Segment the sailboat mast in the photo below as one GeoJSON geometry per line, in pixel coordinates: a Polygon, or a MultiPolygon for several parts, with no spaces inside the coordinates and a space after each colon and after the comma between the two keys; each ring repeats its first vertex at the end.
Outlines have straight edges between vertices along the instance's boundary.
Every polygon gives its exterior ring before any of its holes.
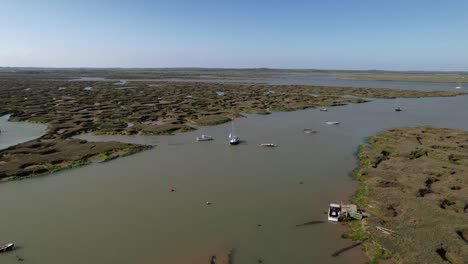
{"type": "Polygon", "coordinates": [[[234,126],[234,122],[232,119],[231,124],[231,130],[229,134],[229,139],[232,139],[233,135],[234,126]]]}

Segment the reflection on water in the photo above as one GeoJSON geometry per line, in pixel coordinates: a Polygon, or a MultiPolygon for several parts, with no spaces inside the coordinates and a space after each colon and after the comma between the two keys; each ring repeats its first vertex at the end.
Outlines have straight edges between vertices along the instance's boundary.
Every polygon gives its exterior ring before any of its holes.
{"type": "Polygon", "coordinates": [[[119,140],[156,145],[154,149],[113,161],[60,172],[50,176],[0,184],[1,213],[0,232],[2,240],[15,242],[22,247],[14,253],[0,256],[0,263],[17,263],[15,253],[30,263],[45,263],[49,264],[80,263],[96,264],[107,263],[195,263],[209,263],[209,257],[216,252],[235,248],[234,263],[256,263],[259,258],[265,263],[283,264],[288,263],[364,263],[364,256],[358,247],[333,257],[341,249],[353,246],[352,242],[340,238],[341,230],[338,225],[318,222],[326,219],[325,212],[329,203],[348,199],[357,185],[350,177],[350,173],[357,164],[355,156],[356,148],[369,136],[387,128],[429,124],[468,130],[468,96],[453,98],[401,99],[399,104],[406,110],[398,113],[393,110],[394,100],[376,100],[370,103],[328,108],[329,112],[321,112],[317,109],[292,112],[281,112],[263,116],[250,116],[236,120],[236,131],[247,143],[239,146],[229,146],[227,137],[230,130],[230,124],[208,127],[174,136],[146,137],[100,136],[82,135],[88,140],[119,140]],[[211,135],[216,140],[209,142],[196,142],[195,137],[201,134],[211,135]],[[278,148],[262,148],[257,145],[265,142],[278,144],[278,148]],[[305,128],[317,130],[318,134],[306,134],[301,131],[305,128]],[[326,126],[326,121],[340,121],[340,126],[326,126]],[[300,226],[311,221],[319,224],[300,226]]]}
{"type": "Polygon", "coordinates": [[[441,83],[419,82],[386,81],[361,80],[345,79],[338,79],[332,76],[312,76],[306,77],[284,76],[280,78],[275,78],[268,82],[269,84],[282,85],[292,84],[301,85],[335,86],[342,87],[357,87],[380,88],[386,88],[408,90],[440,90],[449,91],[454,90],[455,85],[452,83],[441,83]]]}
{"type": "Polygon", "coordinates": [[[4,149],[17,144],[32,140],[41,136],[45,133],[47,126],[40,124],[36,124],[24,122],[7,122],[11,115],[0,116],[0,150],[4,149]]]}

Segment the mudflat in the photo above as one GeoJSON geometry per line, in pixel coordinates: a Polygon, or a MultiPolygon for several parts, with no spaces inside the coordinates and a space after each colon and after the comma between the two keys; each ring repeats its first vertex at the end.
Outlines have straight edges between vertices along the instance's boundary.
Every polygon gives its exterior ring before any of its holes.
{"type": "Polygon", "coordinates": [[[468,258],[468,132],[444,128],[423,126],[393,129],[380,133],[369,139],[369,145],[360,146],[359,155],[361,168],[355,172],[355,177],[363,182],[353,200],[367,210],[371,215],[362,226],[353,224],[355,233],[361,233],[361,240],[367,241],[366,247],[375,258],[392,258],[401,263],[465,263],[468,258]]]}

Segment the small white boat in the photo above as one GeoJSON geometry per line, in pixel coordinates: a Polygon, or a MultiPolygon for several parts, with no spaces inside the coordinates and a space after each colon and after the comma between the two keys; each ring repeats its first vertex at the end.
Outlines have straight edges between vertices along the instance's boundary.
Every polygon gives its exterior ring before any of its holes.
{"type": "Polygon", "coordinates": [[[454,88],[456,89],[462,89],[462,85],[464,78],[463,76],[462,79],[458,84],[459,85],[454,88]]]}
{"type": "Polygon", "coordinates": [[[328,125],[336,125],[340,124],[340,122],[334,121],[330,121],[325,123],[328,125]]]}
{"type": "Polygon", "coordinates": [[[311,130],[313,129],[305,128],[307,129],[303,129],[303,132],[307,134],[316,134],[319,133],[315,130],[311,130]]]}
{"type": "Polygon", "coordinates": [[[403,110],[400,105],[400,103],[399,98],[396,98],[394,110],[397,112],[399,112],[403,110]]]}
{"type": "Polygon", "coordinates": [[[320,111],[325,112],[329,110],[326,108],[321,108],[320,111]]]}
{"type": "Polygon", "coordinates": [[[235,136],[234,136],[230,134],[229,137],[229,144],[232,145],[236,145],[240,143],[241,141],[239,137],[235,136]]]}
{"type": "Polygon", "coordinates": [[[231,133],[229,135],[229,144],[232,145],[239,145],[237,144],[241,143],[241,139],[237,136],[234,135],[234,122],[232,122],[231,133]]]}
{"type": "Polygon", "coordinates": [[[14,245],[13,243],[9,243],[1,245],[0,246],[0,252],[4,252],[9,251],[13,249],[14,245]]]}
{"type": "Polygon", "coordinates": [[[337,222],[338,222],[341,216],[341,205],[337,204],[330,204],[328,212],[328,221],[337,222]]]}
{"type": "Polygon", "coordinates": [[[276,145],[272,143],[263,143],[261,144],[260,145],[260,146],[265,147],[276,147],[276,145]]]}
{"type": "Polygon", "coordinates": [[[209,136],[205,135],[201,135],[201,136],[196,138],[197,141],[209,141],[213,140],[213,138],[209,136]]]}

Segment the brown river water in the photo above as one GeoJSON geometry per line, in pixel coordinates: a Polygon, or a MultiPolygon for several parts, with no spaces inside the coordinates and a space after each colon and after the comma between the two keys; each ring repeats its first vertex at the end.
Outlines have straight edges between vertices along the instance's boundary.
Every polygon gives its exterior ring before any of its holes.
{"type": "Polygon", "coordinates": [[[100,163],[64,171],[47,176],[0,184],[0,241],[13,241],[20,247],[13,252],[0,255],[0,264],[18,263],[18,257],[23,258],[25,263],[50,264],[155,263],[170,264],[193,263],[209,263],[210,256],[234,249],[233,259],[235,264],[257,263],[260,258],[265,264],[312,263],[363,263],[367,260],[359,247],[335,257],[331,256],[337,250],[352,245],[352,241],[339,238],[343,230],[339,225],[327,223],[325,212],[330,202],[347,201],[358,185],[349,175],[357,165],[356,150],[370,136],[389,128],[429,124],[468,130],[468,95],[454,98],[399,99],[403,112],[393,112],[395,100],[376,100],[363,104],[329,108],[328,113],[314,109],[261,116],[253,115],[235,120],[236,133],[246,142],[237,146],[229,146],[227,136],[231,128],[230,124],[201,128],[197,131],[170,136],[150,137],[100,136],[84,135],[80,137],[90,140],[114,140],[157,145],[153,149],[105,163],[100,163]],[[195,137],[203,133],[216,138],[210,142],[196,142],[195,137]],[[301,133],[305,127],[320,131],[315,135],[301,133]],[[276,143],[277,148],[260,148],[259,143],[276,143]],[[299,227],[295,226],[310,221],[326,221],[321,223],[299,227]],[[327,126],[325,121],[340,121],[341,125],[327,126]]]}

